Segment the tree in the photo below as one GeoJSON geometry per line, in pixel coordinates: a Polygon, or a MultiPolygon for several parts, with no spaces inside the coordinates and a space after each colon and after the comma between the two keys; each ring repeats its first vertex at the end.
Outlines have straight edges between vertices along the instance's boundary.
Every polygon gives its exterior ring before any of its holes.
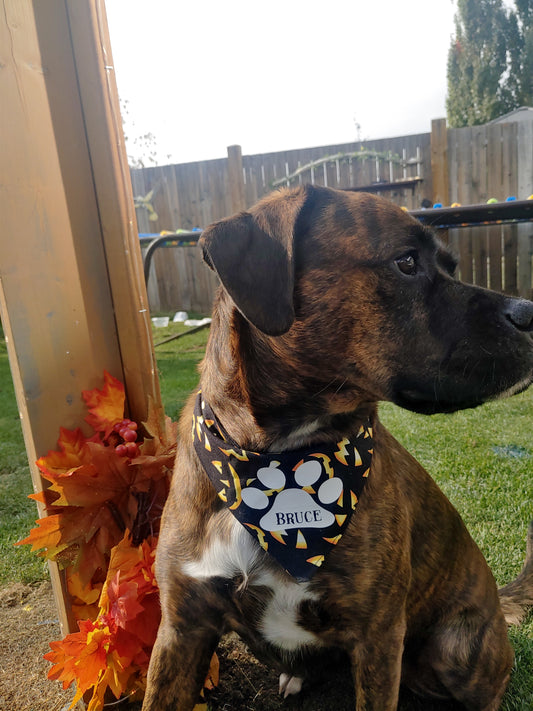
{"type": "Polygon", "coordinates": [[[533,106],[533,0],[515,0],[516,11],[509,13],[509,43],[508,47],[509,61],[509,75],[506,88],[508,95],[508,102],[515,108],[526,105],[533,106]]]}
{"type": "MultiPolygon", "coordinates": [[[[129,108],[129,101],[121,98],[120,103],[124,136],[129,167],[135,169],[154,166],[158,165],[158,148],[156,136],[151,132],[139,134],[134,120],[131,116],[129,108]]],[[[169,154],[165,158],[170,159],[169,154]]]]}
{"type": "Polygon", "coordinates": [[[455,17],[456,30],[448,53],[448,84],[447,111],[449,124],[455,127],[485,123],[515,108],[533,103],[533,0],[514,0],[514,7],[504,7],[502,0],[458,0],[458,10],[455,17]]]}

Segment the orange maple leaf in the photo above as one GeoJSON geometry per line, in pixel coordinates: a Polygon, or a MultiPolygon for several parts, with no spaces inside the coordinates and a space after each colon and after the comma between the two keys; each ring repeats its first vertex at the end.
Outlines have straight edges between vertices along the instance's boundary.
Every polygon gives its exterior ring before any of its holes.
{"type": "MultiPolygon", "coordinates": [[[[118,700],[126,688],[129,680],[135,670],[131,668],[133,657],[129,651],[122,655],[118,652],[110,622],[105,616],[93,622],[88,620],[78,622],[79,632],[67,635],[61,642],[50,642],[51,651],[43,656],[53,664],[47,675],[49,679],[62,681],[64,690],[75,680],[77,685],[77,692],[70,707],[71,709],[88,690],[93,689],[93,697],[88,707],[96,711],[102,708],[106,688],[109,686],[118,700]]],[[[122,652],[126,651],[126,645],[122,644],[122,652]]]]}
{"type": "Polygon", "coordinates": [[[215,688],[219,683],[219,679],[220,665],[218,656],[215,652],[211,659],[210,665],[207,676],[204,683],[204,689],[211,690],[215,688]]]}
{"type": "Polygon", "coordinates": [[[71,601],[71,608],[76,620],[88,619],[95,620],[99,613],[98,604],[103,585],[103,581],[91,580],[87,584],[83,584],[80,574],[75,572],[70,568],[67,572],[67,587],[71,601]]]}
{"type": "Polygon", "coordinates": [[[49,489],[59,494],[59,498],[54,501],[54,506],[93,506],[113,499],[116,505],[120,505],[128,495],[129,491],[135,480],[136,473],[134,469],[129,466],[129,460],[118,456],[112,447],[105,447],[99,444],[88,443],[87,447],[91,449],[91,461],[74,469],[61,473],[56,474],[53,478],[49,477],[53,482],[49,489]]]}
{"type": "Polygon", "coordinates": [[[30,533],[25,539],[18,541],[15,545],[32,544],[32,552],[38,551],[44,549],[43,555],[52,559],[58,555],[61,551],[68,547],[68,543],[61,544],[62,530],[60,522],[67,521],[69,513],[73,513],[73,519],[75,523],[79,521],[79,513],[77,509],[67,510],[66,506],[61,514],[51,514],[43,518],[36,521],[38,528],[31,529],[30,533]],[[50,551],[49,555],[46,554],[50,551]]]}
{"type": "MultiPolygon", "coordinates": [[[[141,456],[146,457],[158,457],[166,455],[173,457],[175,456],[177,437],[177,423],[173,422],[170,418],[165,416],[161,408],[156,406],[152,398],[148,399],[148,413],[146,421],[142,423],[146,436],[143,443],[140,448],[141,456]]],[[[170,464],[172,467],[173,461],[170,464]]]]}
{"type": "Polygon", "coordinates": [[[71,597],[76,600],[83,601],[85,604],[90,605],[98,602],[102,589],[102,583],[94,585],[90,583],[84,586],[78,573],[72,573],[67,576],[68,591],[71,597]]]}
{"type": "Polygon", "coordinates": [[[114,619],[118,627],[127,628],[129,622],[137,617],[144,609],[138,600],[138,587],[136,581],[130,580],[120,583],[120,572],[117,570],[116,576],[107,584],[107,592],[109,611],[110,616],[114,619]]]}
{"type": "Polygon", "coordinates": [[[126,529],[133,531],[135,542],[158,531],[159,519],[168,493],[170,466],[174,455],[163,454],[149,459],[148,465],[119,456],[113,447],[90,441],[84,444],[82,457],[87,463],[65,471],[48,466],[48,458],[43,458],[40,471],[52,483],[45,494],[31,495],[47,504],[48,516],[37,520],[37,525],[21,543],[31,543],[33,550],[44,549],[44,556],[55,561],[62,555],[61,562],[70,564],[81,573],[84,586],[89,582],[98,569],[105,570],[110,551],[121,539],[126,529]]]}
{"type": "Polygon", "coordinates": [[[85,437],[80,427],[72,431],[60,427],[60,435],[58,441],[59,451],[49,451],[47,455],[38,459],[37,465],[45,478],[49,479],[56,473],[75,468],[90,460],[90,453],[86,451],[86,443],[95,439],[85,437]]]}
{"type": "Polygon", "coordinates": [[[124,415],[125,393],[123,384],[104,370],[104,386],[102,390],[95,389],[81,392],[90,414],[85,419],[88,424],[92,426],[95,431],[104,433],[104,438],[108,437],[112,430],[114,425],[122,419],[124,415]]]}
{"type": "MultiPolygon", "coordinates": [[[[109,687],[118,700],[131,685],[134,674],[129,666],[122,668],[117,663],[112,663],[100,676],[97,683],[94,688],[93,695],[87,707],[87,711],[101,711],[104,707],[106,691],[109,687]]],[[[119,656],[114,651],[111,658],[119,656]]]]}
{"type": "Polygon", "coordinates": [[[161,616],[158,587],[155,580],[153,568],[156,540],[144,541],[140,546],[133,546],[127,533],[121,542],[112,550],[107,579],[100,600],[100,609],[103,614],[109,613],[120,626],[136,637],[147,652],[147,658],[154,643],[161,616]],[[134,589],[140,608],[129,606],[128,601],[134,589]],[[125,621],[123,625],[118,619],[125,621]]]}
{"type": "Polygon", "coordinates": [[[48,679],[62,680],[64,690],[76,679],[78,690],[83,694],[94,685],[94,680],[98,679],[100,672],[105,670],[107,662],[107,654],[111,640],[111,634],[108,626],[99,622],[86,620],[78,622],[79,632],[68,634],[62,641],[49,643],[52,651],[44,655],[45,659],[53,663],[53,667],[49,670],[48,679]]]}
{"type": "Polygon", "coordinates": [[[33,551],[41,550],[40,555],[57,562],[63,567],[70,565],[74,571],[79,572],[82,585],[87,585],[97,570],[105,571],[107,567],[107,556],[112,546],[122,538],[123,530],[117,523],[112,513],[106,505],[90,507],[61,507],[61,513],[53,513],[37,521],[38,526],[32,529],[28,537],[20,541],[15,545],[31,544],[33,551]]]}
{"type": "MultiPolygon", "coordinates": [[[[154,574],[154,564],[157,539],[153,538],[145,540],[138,546],[133,546],[127,530],[122,540],[112,549],[108,568],[107,581],[115,577],[119,571],[121,581],[136,580],[140,595],[151,593],[158,588],[154,574]]],[[[103,588],[100,605],[103,610],[108,610],[106,586],[103,588]]]]}

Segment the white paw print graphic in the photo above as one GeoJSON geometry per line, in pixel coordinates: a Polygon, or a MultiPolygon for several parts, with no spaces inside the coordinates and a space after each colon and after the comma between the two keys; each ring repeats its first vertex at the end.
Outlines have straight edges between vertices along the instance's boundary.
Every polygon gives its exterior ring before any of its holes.
{"type": "Polygon", "coordinates": [[[297,468],[294,474],[295,483],[302,488],[285,488],[287,477],[279,467],[279,462],[275,461],[271,462],[269,467],[258,469],[257,478],[261,484],[271,490],[271,497],[263,491],[252,486],[245,487],[241,492],[243,502],[249,507],[256,510],[271,509],[260,519],[259,526],[265,531],[282,531],[294,528],[326,528],[335,522],[335,516],[319,504],[329,505],[338,500],[343,490],[343,481],[337,477],[328,478],[320,486],[316,494],[317,502],[304,487],[310,487],[322,477],[322,464],[315,459],[303,463],[297,468]]]}

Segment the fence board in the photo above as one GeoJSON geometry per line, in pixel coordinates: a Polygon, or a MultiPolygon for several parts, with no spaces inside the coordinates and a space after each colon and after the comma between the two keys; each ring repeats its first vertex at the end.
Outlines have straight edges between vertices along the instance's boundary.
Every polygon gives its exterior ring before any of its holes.
{"type": "MultiPolygon", "coordinates": [[[[517,196],[522,198],[527,197],[533,193],[533,122],[520,122],[518,126],[517,143],[518,147],[517,176],[517,196]]],[[[517,226],[518,277],[517,275],[519,295],[530,299],[533,295],[532,262],[533,242],[533,223],[528,223],[517,226]]]]}
{"type": "MultiPolygon", "coordinates": [[[[479,127],[474,127],[472,131],[472,174],[469,178],[471,187],[471,203],[475,204],[480,203],[486,203],[487,199],[487,170],[486,139],[484,130],[479,127]]],[[[485,287],[489,287],[488,258],[488,229],[479,227],[475,229],[476,238],[478,241],[478,267],[480,274],[480,278],[478,284],[485,287]]]]}
{"type": "MultiPolygon", "coordinates": [[[[516,197],[517,185],[517,169],[518,159],[516,151],[517,145],[518,124],[514,123],[505,127],[505,131],[501,135],[502,159],[502,186],[501,199],[511,196],[516,197]]],[[[517,279],[517,258],[518,254],[517,243],[518,232],[515,225],[503,228],[504,286],[506,293],[514,295],[518,294],[517,279]]]]}
{"type": "MultiPolygon", "coordinates": [[[[487,166],[491,166],[488,172],[487,180],[489,199],[496,198],[501,198],[499,192],[502,188],[502,156],[501,135],[502,129],[500,124],[487,127],[487,166]]],[[[491,275],[491,289],[504,290],[503,261],[503,233],[501,227],[493,227],[489,233],[489,255],[491,275]]]]}

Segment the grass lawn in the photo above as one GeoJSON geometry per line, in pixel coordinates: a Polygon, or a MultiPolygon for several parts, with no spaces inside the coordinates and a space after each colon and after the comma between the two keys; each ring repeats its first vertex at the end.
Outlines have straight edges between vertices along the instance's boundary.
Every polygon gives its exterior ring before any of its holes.
{"type": "MultiPolygon", "coordinates": [[[[509,400],[490,403],[476,410],[429,417],[408,413],[388,404],[381,405],[381,418],[395,435],[429,471],[461,514],[488,561],[499,584],[507,583],[519,572],[525,553],[525,537],[528,522],[533,516],[533,387],[530,390],[509,400]]],[[[26,498],[32,490],[4,342],[0,340],[0,585],[19,581],[28,583],[47,578],[47,568],[42,560],[29,552],[29,547],[13,548],[14,542],[26,536],[36,517],[35,504],[26,498]]],[[[197,383],[197,365],[202,357],[208,330],[156,347],[164,405],[167,414],[175,419],[189,393],[197,383]]],[[[533,709],[533,620],[532,615],[520,629],[510,630],[517,657],[517,668],[503,706],[504,711],[524,711],[533,709]]],[[[167,328],[155,330],[156,343],[184,327],[172,324],[167,328]]]]}

